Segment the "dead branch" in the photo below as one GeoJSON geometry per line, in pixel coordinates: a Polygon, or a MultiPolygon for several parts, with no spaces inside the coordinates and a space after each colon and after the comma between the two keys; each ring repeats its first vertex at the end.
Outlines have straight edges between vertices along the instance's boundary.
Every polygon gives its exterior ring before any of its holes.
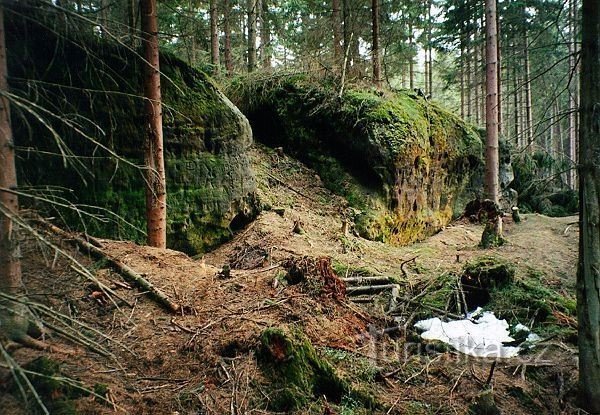
{"type": "Polygon", "coordinates": [[[181,305],[176,303],[169,299],[167,295],[145,278],[130,267],[106,252],[92,244],[83,238],[65,231],[52,224],[40,219],[35,220],[45,228],[63,239],[70,241],[92,255],[107,261],[113,269],[121,274],[125,278],[140,288],[144,290],[157,302],[172,312],[176,313],[181,310],[181,305]]]}
{"type": "Polygon", "coordinates": [[[356,285],[360,285],[366,283],[370,285],[383,284],[388,284],[392,282],[388,277],[382,276],[377,276],[373,277],[353,277],[341,278],[347,285],[351,284],[356,285]]]}
{"type": "Polygon", "coordinates": [[[413,262],[416,264],[416,258],[418,258],[418,254],[417,256],[402,262],[400,265],[400,269],[402,273],[405,278],[408,278],[408,274],[407,273],[404,269],[404,265],[408,263],[413,262]]]}
{"type": "Polygon", "coordinates": [[[392,290],[393,288],[397,287],[397,284],[387,284],[383,285],[374,285],[364,286],[350,287],[346,288],[346,292],[348,296],[356,296],[366,294],[370,294],[377,293],[388,290],[392,290]]]}

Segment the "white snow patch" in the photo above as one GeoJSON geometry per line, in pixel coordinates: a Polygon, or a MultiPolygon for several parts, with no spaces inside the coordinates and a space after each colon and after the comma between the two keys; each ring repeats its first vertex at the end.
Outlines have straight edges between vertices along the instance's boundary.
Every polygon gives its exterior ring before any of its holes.
{"type": "MultiPolygon", "coordinates": [[[[419,321],[415,324],[416,328],[424,331],[420,336],[426,340],[438,340],[448,344],[465,354],[477,357],[504,358],[516,357],[521,350],[519,346],[504,346],[502,342],[512,342],[516,339],[510,337],[509,326],[506,320],[497,318],[493,312],[484,311],[479,308],[468,314],[466,319],[443,322],[437,317],[419,321]]],[[[527,340],[531,342],[538,341],[540,337],[530,332],[527,340]]],[[[530,331],[526,326],[520,324],[515,327],[516,331],[530,331]]]]}

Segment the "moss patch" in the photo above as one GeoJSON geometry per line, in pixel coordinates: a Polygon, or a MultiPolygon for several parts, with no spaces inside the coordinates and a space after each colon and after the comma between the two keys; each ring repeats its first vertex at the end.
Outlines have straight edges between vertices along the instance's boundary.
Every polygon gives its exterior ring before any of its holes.
{"type": "Polygon", "coordinates": [[[260,345],[257,356],[259,363],[265,374],[272,383],[269,408],[276,411],[290,411],[301,408],[322,396],[326,397],[328,401],[340,404],[347,397],[365,407],[371,408],[375,405],[372,397],[354,390],[347,381],[338,376],[334,368],[319,356],[309,340],[299,333],[288,333],[283,330],[275,328],[264,330],[260,337],[260,345]]]}
{"type": "Polygon", "coordinates": [[[234,81],[228,90],[250,120],[257,139],[271,146],[283,146],[285,151],[305,162],[317,171],[327,187],[348,200],[350,206],[359,211],[355,220],[357,231],[365,238],[398,244],[407,244],[431,235],[448,223],[454,213],[462,210],[463,194],[467,191],[471,175],[481,163],[482,149],[481,139],[473,129],[458,118],[437,105],[408,92],[382,94],[350,87],[340,97],[333,84],[326,80],[313,80],[303,75],[283,76],[279,77],[270,75],[269,78],[241,78],[234,81]]]}

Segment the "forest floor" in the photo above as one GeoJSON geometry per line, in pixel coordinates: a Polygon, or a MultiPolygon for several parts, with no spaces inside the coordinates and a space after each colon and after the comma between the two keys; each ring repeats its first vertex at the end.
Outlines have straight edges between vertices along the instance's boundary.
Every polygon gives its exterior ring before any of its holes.
{"type": "MultiPolygon", "coordinates": [[[[314,172],[295,160],[272,150],[257,147],[252,151],[261,200],[272,207],[234,236],[233,240],[201,258],[191,258],[179,252],[145,247],[129,242],[101,240],[103,249],[136,270],[185,308],[179,315],[170,314],[137,289],[126,289],[120,276],[103,263],[78,253],[64,241],[59,242],[132,306],[114,307],[105,296],[94,294],[99,289],[72,269],[68,260],[55,257],[53,250],[32,239],[24,242],[24,276],[29,300],[47,304],[62,314],[51,319],[56,326],[62,320],[82,338],[90,338],[110,353],[106,357],[55,334],[46,340],[57,348],[47,353],[8,345],[16,362],[27,369],[27,363],[44,354],[61,366],[53,375],[75,379],[100,396],[75,397],[70,389],[55,385],[47,397],[37,378],[41,399],[54,409],[72,399],[78,413],[197,414],[275,413],[270,407],[271,395],[286,382],[270,379],[256,359],[262,331],[273,326],[288,331],[300,330],[317,349],[317,354],[355,388],[370,393],[380,405],[369,411],[349,397],[331,402],[319,395],[294,413],[329,414],[464,414],[489,383],[497,406],[504,414],[555,413],[577,413],[573,403],[576,374],[575,318],[554,303],[574,303],[578,234],[575,217],[551,218],[535,214],[524,215],[520,224],[505,220],[506,245],[485,251],[477,247],[483,226],[460,219],[423,242],[402,248],[369,241],[342,232],[342,219],[348,209],[344,200],[328,191],[314,172]],[[520,297],[519,307],[533,310],[504,310],[504,315],[531,316],[534,331],[540,329],[545,341],[522,357],[494,361],[468,357],[450,349],[422,348],[412,326],[417,317],[440,316],[454,294],[451,283],[460,277],[466,264],[491,255],[513,265],[516,281],[539,298],[520,297]],[[390,294],[374,296],[373,301],[361,305],[328,290],[310,264],[327,256],[338,276],[386,276],[401,287],[399,302],[405,308],[397,321],[385,313],[390,294]],[[286,283],[286,264],[306,264],[307,275],[301,283],[286,283]],[[535,301],[549,304],[549,318],[536,321],[535,301]],[[389,335],[380,331],[403,322],[399,330],[389,335]],[[445,308],[438,305],[440,295],[449,297],[445,308]],[[561,298],[554,302],[542,297],[547,293],[561,298]],[[229,275],[220,271],[226,263],[232,268],[229,275]],[[78,326],[73,320],[85,322],[86,327],[78,326]],[[293,232],[299,223],[302,233],[293,232]]],[[[31,413],[24,406],[8,371],[0,366],[0,413],[12,414],[31,413]]]]}

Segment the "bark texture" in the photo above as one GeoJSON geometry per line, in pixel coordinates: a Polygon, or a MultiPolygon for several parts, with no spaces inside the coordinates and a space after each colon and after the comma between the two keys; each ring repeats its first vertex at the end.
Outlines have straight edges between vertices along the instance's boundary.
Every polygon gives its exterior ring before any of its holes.
{"type": "Polygon", "coordinates": [[[579,360],[580,402],[585,410],[594,414],[600,414],[600,6],[598,0],[583,0],[583,29],[581,67],[581,108],[580,143],[579,191],[580,197],[580,241],[577,286],[577,303],[579,334],[579,360]]]}
{"type": "Polygon", "coordinates": [[[145,161],[147,169],[146,186],[146,207],[148,244],[152,246],[166,248],[166,187],[163,142],[162,109],[159,58],[158,35],[158,28],[156,0],[144,0],[140,2],[142,15],[142,27],[144,46],[144,55],[146,62],[144,66],[144,92],[146,99],[147,125],[147,135],[145,145],[145,161]]]}
{"type": "Polygon", "coordinates": [[[372,0],[372,54],[373,76],[373,82],[376,87],[381,87],[381,58],[379,40],[380,13],[379,0],[372,0]]]}
{"type": "Polygon", "coordinates": [[[256,69],[257,55],[256,47],[257,29],[257,0],[247,0],[248,28],[248,57],[247,61],[248,67],[248,72],[252,72],[256,69]]]}
{"type": "MultiPolygon", "coordinates": [[[[10,119],[10,109],[8,100],[3,93],[0,98],[0,206],[9,215],[18,213],[18,199],[16,195],[6,190],[16,190],[17,186],[14,145],[10,119]]],[[[20,251],[18,241],[18,230],[15,224],[8,215],[0,213],[0,290],[12,294],[20,293],[22,287],[21,274],[20,251]]],[[[10,312],[4,309],[0,309],[0,332],[14,339],[22,338],[26,334],[27,326],[27,320],[20,317],[20,310],[15,310],[15,304],[1,304],[14,312],[10,312]]],[[[4,8],[0,4],[0,92],[8,92],[7,75],[7,63],[5,41],[4,16],[4,8]]]]}
{"type": "Polygon", "coordinates": [[[211,0],[209,7],[210,22],[211,42],[211,63],[214,67],[215,72],[218,73],[220,64],[219,48],[218,25],[218,13],[216,0],[211,0]]]}
{"type": "Polygon", "coordinates": [[[499,201],[499,181],[498,128],[498,86],[497,45],[496,6],[495,0],[486,0],[485,4],[486,18],[486,117],[486,168],[485,181],[487,197],[496,203],[499,201]]]}
{"type": "Polygon", "coordinates": [[[340,0],[332,0],[332,15],[333,37],[334,65],[335,70],[339,71],[341,64],[341,59],[343,58],[342,39],[342,30],[341,7],[340,0]]]}

